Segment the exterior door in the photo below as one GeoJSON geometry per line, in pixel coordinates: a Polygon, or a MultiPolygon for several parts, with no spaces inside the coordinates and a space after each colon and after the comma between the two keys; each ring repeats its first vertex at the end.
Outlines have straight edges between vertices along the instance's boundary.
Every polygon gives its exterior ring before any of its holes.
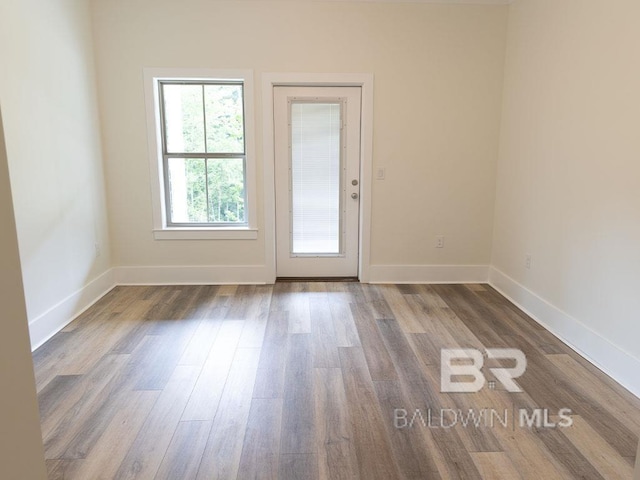
{"type": "Polygon", "coordinates": [[[274,87],[275,173],[276,207],[276,269],[278,277],[358,277],[360,167],[360,141],[361,87],[274,87]]]}

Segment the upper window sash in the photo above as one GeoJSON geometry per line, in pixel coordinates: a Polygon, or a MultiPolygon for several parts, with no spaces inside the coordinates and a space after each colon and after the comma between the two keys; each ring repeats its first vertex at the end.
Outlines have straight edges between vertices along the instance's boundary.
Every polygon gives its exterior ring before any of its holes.
{"type": "Polygon", "coordinates": [[[163,155],[176,155],[180,156],[193,155],[204,157],[210,155],[231,156],[246,155],[246,112],[245,89],[244,81],[193,80],[171,80],[157,79],[158,104],[160,121],[161,140],[163,155]],[[168,143],[169,137],[167,130],[168,115],[167,108],[167,98],[165,87],[184,86],[202,87],[198,89],[193,92],[201,96],[202,120],[202,149],[192,149],[186,150],[169,149],[168,143]],[[239,91],[238,97],[240,104],[240,115],[242,138],[242,142],[236,142],[239,149],[231,149],[217,148],[213,144],[209,149],[209,142],[208,127],[212,126],[207,120],[209,116],[207,110],[208,102],[207,87],[226,87],[237,87],[239,91]]]}

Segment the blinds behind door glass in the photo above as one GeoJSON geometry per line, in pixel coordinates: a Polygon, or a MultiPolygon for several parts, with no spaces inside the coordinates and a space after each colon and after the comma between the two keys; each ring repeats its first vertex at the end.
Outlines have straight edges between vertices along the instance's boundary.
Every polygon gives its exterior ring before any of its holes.
{"type": "Polygon", "coordinates": [[[341,254],[340,229],[341,168],[340,153],[341,103],[297,103],[293,102],[291,106],[291,133],[292,143],[291,162],[292,254],[341,254]]]}

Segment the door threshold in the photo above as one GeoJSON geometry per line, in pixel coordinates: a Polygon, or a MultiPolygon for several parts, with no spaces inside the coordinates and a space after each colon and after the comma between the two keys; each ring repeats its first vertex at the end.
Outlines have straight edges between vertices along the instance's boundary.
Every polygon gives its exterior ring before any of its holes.
{"type": "Polygon", "coordinates": [[[359,282],[359,279],[356,277],[277,277],[276,282],[334,282],[346,283],[351,282],[359,282]]]}

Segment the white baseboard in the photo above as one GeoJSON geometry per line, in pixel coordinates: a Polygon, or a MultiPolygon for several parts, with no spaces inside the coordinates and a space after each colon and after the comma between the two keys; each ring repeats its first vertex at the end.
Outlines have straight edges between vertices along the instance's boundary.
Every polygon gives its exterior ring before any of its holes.
{"type": "MultiPolygon", "coordinates": [[[[148,266],[114,267],[116,285],[161,285],[192,284],[196,285],[209,284],[268,284],[274,281],[273,276],[265,265],[248,265],[244,266],[148,266]]],[[[473,266],[453,266],[427,265],[423,266],[401,265],[373,265],[369,267],[368,283],[487,283],[489,266],[485,265],[473,266]]]]}
{"type": "Polygon", "coordinates": [[[471,265],[473,266],[457,265],[371,265],[369,268],[369,276],[368,283],[418,284],[459,283],[488,283],[489,266],[485,265],[471,265]]]}
{"type": "Polygon", "coordinates": [[[115,267],[115,282],[119,285],[204,285],[227,284],[263,284],[270,283],[266,266],[262,265],[248,265],[246,266],[149,266],[115,267]]]}
{"type": "Polygon", "coordinates": [[[29,329],[30,335],[32,352],[36,349],[94,304],[107,293],[116,286],[113,269],[110,269],[88,283],[83,287],[59,302],[44,313],[29,321],[29,329]]]}
{"type": "Polygon", "coordinates": [[[635,395],[640,397],[640,360],[622,349],[591,329],[575,318],[562,311],[539,296],[492,266],[489,273],[489,284],[559,339],[564,343],[615,380],[635,395]]]}

